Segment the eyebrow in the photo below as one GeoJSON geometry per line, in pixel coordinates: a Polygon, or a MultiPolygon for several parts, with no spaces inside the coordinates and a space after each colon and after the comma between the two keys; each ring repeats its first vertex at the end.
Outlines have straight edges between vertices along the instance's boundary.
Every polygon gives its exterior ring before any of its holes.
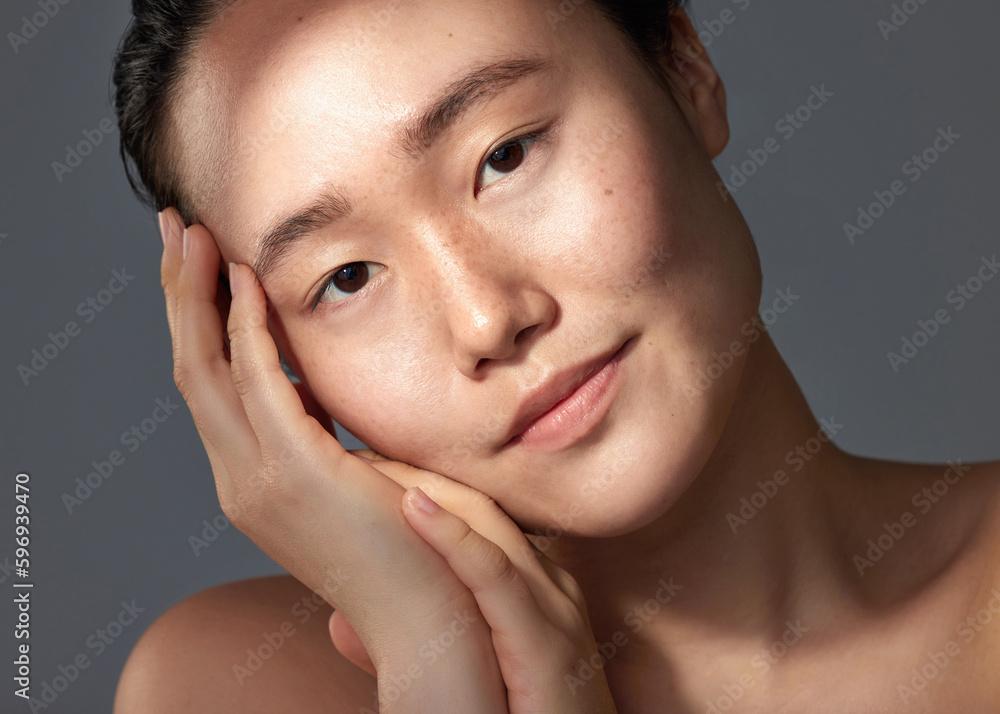
{"type": "MultiPolygon", "coordinates": [[[[505,58],[473,69],[459,79],[448,84],[433,102],[413,120],[406,123],[397,134],[396,141],[401,150],[415,160],[428,152],[440,137],[474,108],[482,106],[504,90],[531,75],[552,69],[553,65],[548,59],[534,55],[505,58]]],[[[267,275],[276,270],[293,245],[331,224],[350,215],[353,206],[341,189],[326,190],[308,205],[273,223],[256,244],[259,248],[253,267],[256,277],[262,282],[267,275]]]]}

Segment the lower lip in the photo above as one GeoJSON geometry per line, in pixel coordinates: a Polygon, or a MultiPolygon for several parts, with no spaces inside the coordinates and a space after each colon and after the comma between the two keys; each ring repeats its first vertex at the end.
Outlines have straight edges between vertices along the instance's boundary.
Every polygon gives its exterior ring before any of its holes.
{"type": "Polygon", "coordinates": [[[542,415],[509,443],[530,451],[555,451],[569,446],[590,433],[606,416],[621,386],[620,367],[631,339],[612,357],[604,367],[593,375],[573,392],[542,415]]]}

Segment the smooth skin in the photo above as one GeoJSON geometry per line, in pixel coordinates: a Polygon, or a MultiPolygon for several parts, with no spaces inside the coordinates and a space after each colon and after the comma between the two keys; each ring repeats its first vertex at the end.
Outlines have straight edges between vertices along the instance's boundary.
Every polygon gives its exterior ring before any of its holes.
{"type": "Polygon", "coordinates": [[[265,294],[245,266],[231,266],[232,301],[227,322],[230,358],[227,362],[212,276],[216,276],[221,258],[210,235],[194,226],[179,241],[172,229],[166,237],[162,273],[175,349],[176,381],[192,412],[212,464],[220,501],[228,518],[276,560],[345,615],[379,674],[382,711],[571,712],[606,714],[615,710],[603,675],[593,680],[582,694],[568,690],[560,675],[578,660],[597,653],[582,596],[573,579],[539,551],[491,498],[446,477],[397,463],[368,464],[346,452],[324,424],[308,414],[297,391],[281,370],[275,345],[268,332],[265,294]],[[396,682],[411,679],[423,645],[449,631],[456,620],[470,630],[398,699],[394,697],[396,682]],[[243,405],[243,414],[217,408],[235,401],[243,405]],[[431,492],[444,508],[438,507],[421,489],[431,492]]]}
{"type": "MultiPolygon", "coordinates": [[[[163,274],[178,384],[204,440],[225,514],[300,582],[251,581],[202,592],[159,618],[138,644],[121,677],[115,711],[360,711],[379,693],[381,711],[646,712],[757,711],[987,711],[1000,694],[993,682],[1000,628],[958,629],[988,605],[997,586],[997,462],[963,465],[943,496],[934,495],[950,466],[891,462],[848,455],[827,438],[756,315],[761,296],[760,266],[750,233],[735,203],[719,193],[711,161],[728,143],[725,91],[687,16],[679,11],[670,26],[677,53],[660,57],[667,84],[657,82],[586,2],[553,25],[557,2],[437,0],[406,3],[378,22],[362,2],[272,3],[250,0],[227,9],[200,46],[174,112],[183,139],[177,149],[201,205],[201,224],[188,227],[187,257],[178,212],[165,210],[163,274]],[[505,443],[514,412],[532,386],[629,339],[636,339],[621,371],[622,387],[608,416],[585,439],[551,454],[505,443]],[[549,59],[554,70],[521,80],[466,116],[419,159],[396,149],[397,128],[465,70],[498,57],[530,53],[549,59]],[[258,284],[251,271],[260,232],[320,190],[335,185],[348,194],[352,213],[291,253],[258,284]],[[252,678],[237,684],[232,669],[313,590],[338,609],[320,611],[252,678]],[[518,164],[479,170],[496,149],[536,129],[548,130],[518,164]],[[373,278],[345,298],[324,284],[340,267],[357,260],[373,266],[373,278]],[[856,559],[908,510],[916,523],[861,573],[856,559]],[[951,639],[961,651],[911,696],[899,689],[951,639]],[[467,611],[475,618],[432,666],[421,652],[467,611]],[[328,414],[374,449],[368,466],[337,444],[328,414]],[[784,477],[774,495],[740,524],[731,517],[781,469],[784,477]],[[445,508],[425,519],[403,494],[417,484],[445,508]],[[218,270],[237,263],[232,307],[216,291],[218,270]],[[590,676],[579,663],[624,638],[590,676]],[[296,390],[279,370],[279,351],[303,381],[296,390]],[[704,375],[723,353],[729,366],[705,382],[704,375]],[[935,498],[925,512],[916,506],[924,488],[935,498]]],[[[839,433],[838,415],[821,415],[839,433]]]]}

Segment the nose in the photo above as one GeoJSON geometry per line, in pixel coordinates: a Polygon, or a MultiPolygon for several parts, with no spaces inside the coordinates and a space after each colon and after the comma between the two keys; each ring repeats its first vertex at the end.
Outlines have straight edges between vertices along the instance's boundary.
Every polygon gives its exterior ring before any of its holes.
{"type": "Polygon", "coordinates": [[[455,365],[461,373],[471,378],[482,377],[490,362],[514,358],[554,322],[558,310],[555,300],[538,281],[540,271],[531,268],[524,251],[517,251],[517,244],[466,226],[459,235],[437,231],[435,237],[425,242],[426,251],[421,251],[426,263],[424,274],[431,294],[427,304],[436,315],[435,321],[447,332],[455,365]]]}

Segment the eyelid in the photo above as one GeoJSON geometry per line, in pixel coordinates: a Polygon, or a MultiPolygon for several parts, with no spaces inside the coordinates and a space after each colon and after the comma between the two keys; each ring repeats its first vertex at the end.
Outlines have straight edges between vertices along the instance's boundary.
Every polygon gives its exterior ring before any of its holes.
{"type": "Polygon", "coordinates": [[[353,261],[339,265],[326,275],[321,280],[314,296],[309,299],[310,305],[310,313],[314,313],[320,303],[320,300],[331,282],[339,271],[348,266],[357,263],[372,263],[381,267],[361,289],[354,293],[348,298],[326,303],[329,307],[328,309],[338,309],[341,304],[349,301],[356,295],[358,295],[369,289],[372,282],[378,280],[380,275],[389,267],[374,261],[363,261],[353,261]]]}
{"type": "MultiPolygon", "coordinates": [[[[531,145],[546,143],[550,138],[550,127],[541,127],[541,128],[522,134],[515,135],[500,141],[490,148],[480,161],[476,172],[474,184],[474,195],[489,187],[480,187],[480,181],[487,164],[492,156],[502,148],[508,145],[527,140],[531,140],[531,145]]],[[[528,155],[531,151],[529,148],[528,155]]]]}

